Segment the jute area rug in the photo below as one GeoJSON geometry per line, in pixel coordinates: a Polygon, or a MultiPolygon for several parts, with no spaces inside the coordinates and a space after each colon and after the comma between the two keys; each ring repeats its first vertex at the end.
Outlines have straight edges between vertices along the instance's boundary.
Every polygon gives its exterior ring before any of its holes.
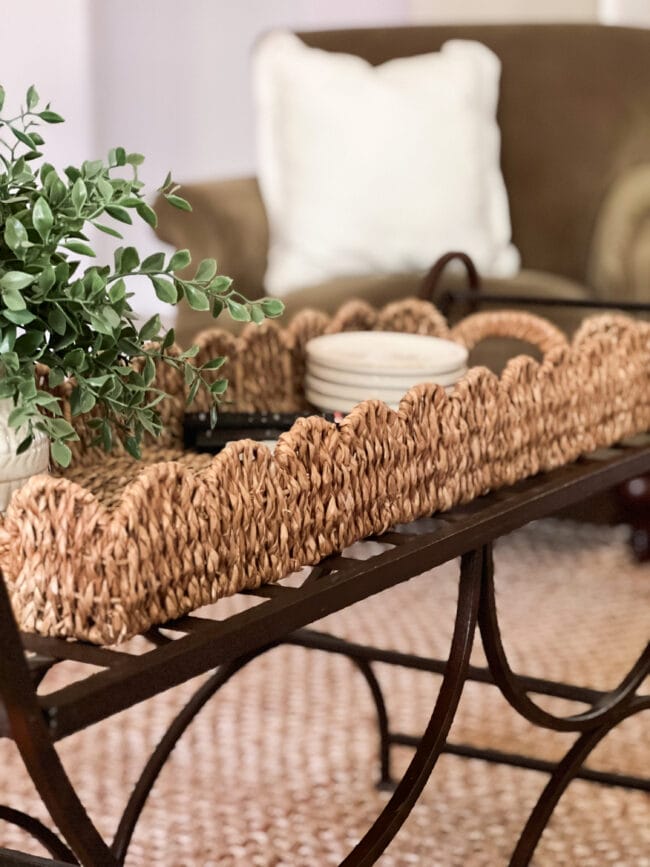
{"type": "MultiPolygon", "coordinates": [[[[127,862],[130,867],[194,867],[322,867],[339,864],[389,797],[373,788],[377,773],[377,742],[374,713],[365,682],[346,659],[297,648],[280,647],[251,664],[217,695],[186,733],[159,779],[139,824],[127,862]]],[[[624,528],[602,528],[545,520],[501,540],[496,552],[499,598],[505,640],[515,668],[536,676],[573,681],[597,688],[612,688],[644,647],[650,633],[650,570],[630,561],[624,528]]],[[[506,864],[516,838],[547,779],[544,774],[443,755],[414,812],[380,861],[381,867],[495,867],[506,864]]],[[[577,781],[570,786],[539,846],[534,862],[537,867],[556,865],[650,867],[650,802],[649,795],[577,781]]],[[[200,681],[194,681],[63,742],[59,750],[87,806],[103,832],[111,835],[137,772],[170,720],[200,681]]],[[[354,640],[443,657],[448,650],[455,599],[457,567],[451,563],[322,622],[321,627],[354,640]]],[[[451,739],[558,759],[574,738],[541,731],[520,720],[491,685],[467,684],[451,739]]],[[[393,729],[416,734],[425,726],[440,680],[435,676],[381,665],[376,670],[385,689],[393,729]]],[[[593,767],[650,774],[650,737],[647,713],[630,719],[606,739],[589,761],[593,767]]],[[[46,819],[12,745],[0,742],[0,801],[27,809],[46,819]]],[[[38,853],[37,845],[9,826],[0,826],[0,845],[38,853]]],[[[395,771],[404,770],[412,751],[402,747],[395,752],[395,771]]],[[[545,700],[545,707],[567,712],[573,709],[566,702],[545,700]]],[[[227,610],[247,602],[228,599],[219,604],[227,610]]],[[[49,684],[64,677],[63,666],[49,675],[49,684]]],[[[485,661],[477,650],[473,663],[485,661]]]]}

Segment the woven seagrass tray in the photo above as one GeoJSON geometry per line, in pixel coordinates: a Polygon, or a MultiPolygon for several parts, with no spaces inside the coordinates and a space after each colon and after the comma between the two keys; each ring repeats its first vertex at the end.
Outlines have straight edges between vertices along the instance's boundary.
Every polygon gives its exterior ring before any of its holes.
{"type": "Polygon", "coordinates": [[[295,410],[307,407],[302,390],[306,341],[322,333],[366,329],[390,330],[449,337],[471,348],[487,336],[515,337],[537,345],[544,355],[541,364],[525,354],[511,360],[499,378],[485,368],[472,368],[450,393],[433,384],[418,385],[405,394],[396,412],[375,399],[358,405],[338,426],[315,416],[299,420],[279,441],[274,454],[252,440],[233,443],[215,457],[182,452],[182,425],[185,401],[183,382],[168,368],[160,369],[158,383],[172,395],[162,407],[167,431],[162,439],[148,445],[140,463],[119,452],[108,456],[92,446],[84,418],[72,419],[80,436],[71,467],[59,475],[38,475],[14,495],[0,525],[0,563],[21,630],[111,644],[235,592],[277,580],[364,537],[456,505],[527,476],[571,462],[583,454],[650,429],[650,324],[615,314],[588,318],[570,342],[551,323],[527,313],[483,313],[468,317],[450,331],[441,314],[427,302],[408,299],[376,311],[361,302],[348,302],[334,318],[306,310],[283,329],[273,322],[247,328],[239,338],[217,329],[199,334],[200,359],[226,354],[232,410],[295,410]]]}

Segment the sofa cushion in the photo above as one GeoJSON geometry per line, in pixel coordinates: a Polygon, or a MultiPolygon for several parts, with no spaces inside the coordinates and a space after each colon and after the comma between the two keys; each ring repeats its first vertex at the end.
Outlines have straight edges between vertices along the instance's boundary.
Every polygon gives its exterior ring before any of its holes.
{"type": "Polygon", "coordinates": [[[519,259],[512,243],[507,197],[499,165],[499,131],[496,121],[500,67],[499,59],[481,43],[457,40],[446,43],[439,52],[392,60],[375,68],[359,57],[309,48],[294,34],[274,31],[260,42],[253,62],[258,122],[258,164],[260,185],[269,220],[270,244],[265,289],[278,296],[340,276],[395,273],[422,269],[448,249],[462,249],[472,256],[482,273],[508,277],[517,271],[519,259]]]}

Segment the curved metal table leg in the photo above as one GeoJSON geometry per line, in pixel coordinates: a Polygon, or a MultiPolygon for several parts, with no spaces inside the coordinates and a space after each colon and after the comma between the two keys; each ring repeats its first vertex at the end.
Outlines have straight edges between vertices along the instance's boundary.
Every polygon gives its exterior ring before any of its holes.
{"type": "Polygon", "coordinates": [[[526,867],[529,863],[544,831],[561,797],[590,754],[603,738],[627,717],[650,708],[650,697],[644,697],[633,701],[624,708],[616,719],[597,729],[583,733],[558,764],[529,817],[509,863],[509,867],[526,867]]]}
{"type": "Polygon", "coordinates": [[[253,653],[248,654],[220,667],[195,693],[174,719],[148,760],[135,786],[124,811],[112,844],[111,849],[118,864],[123,864],[137,823],[149,795],[164,765],[178,741],[196,716],[221,687],[250,662],[277,645],[271,644],[253,653]]]}
{"type": "Polygon", "coordinates": [[[376,861],[397,833],[408,816],[422,791],[445,744],[447,735],[455,714],[466,677],[476,627],[483,561],[486,552],[482,549],[465,554],[462,559],[456,618],[447,668],[430,720],[412,761],[390,800],[374,823],[354,849],[341,863],[341,867],[368,867],[376,861]]]}
{"type": "Polygon", "coordinates": [[[39,820],[22,811],[0,804],[0,820],[19,827],[36,840],[57,860],[72,864],[78,863],[70,849],[61,841],[59,837],[39,820]]]}
{"type": "Polygon", "coordinates": [[[489,668],[495,683],[504,697],[517,713],[536,726],[562,732],[579,731],[590,731],[606,725],[609,720],[616,719],[623,708],[632,701],[638,688],[650,671],[650,642],[630,670],[618,685],[585,711],[565,717],[558,717],[544,710],[532,701],[517,675],[510,666],[501,636],[497,610],[492,553],[490,545],[484,564],[483,586],[478,617],[479,628],[489,668]]]}
{"type": "Polygon", "coordinates": [[[391,774],[390,755],[389,720],[381,686],[372,666],[368,660],[350,655],[347,657],[354,663],[366,680],[376,709],[379,738],[379,749],[380,775],[377,785],[380,790],[387,791],[393,791],[396,786],[391,774]]]}
{"type": "Polygon", "coordinates": [[[66,841],[81,863],[95,867],[116,867],[117,862],[86,812],[69,779],[55,749],[33,687],[4,581],[0,575],[0,691],[14,738],[24,764],[34,783],[43,802],[66,841]]]}

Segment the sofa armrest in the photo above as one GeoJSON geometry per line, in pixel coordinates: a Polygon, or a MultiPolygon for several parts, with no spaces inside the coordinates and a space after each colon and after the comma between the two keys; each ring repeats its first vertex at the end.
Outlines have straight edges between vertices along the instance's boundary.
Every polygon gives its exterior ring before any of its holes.
{"type": "Polygon", "coordinates": [[[650,301],[650,164],[635,165],[623,173],[610,188],[598,212],[588,263],[588,281],[598,296],[607,299],[616,299],[634,301],[650,301]]]}
{"type": "Polygon", "coordinates": [[[168,205],[159,197],[155,207],[158,217],[157,235],[163,240],[179,248],[189,248],[195,263],[204,258],[216,258],[221,272],[233,278],[239,291],[251,299],[261,297],[268,249],[268,228],[265,210],[256,178],[249,177],[186,184],[179,193],[192,204],[192,213],[179,211],[168,205]]]}

